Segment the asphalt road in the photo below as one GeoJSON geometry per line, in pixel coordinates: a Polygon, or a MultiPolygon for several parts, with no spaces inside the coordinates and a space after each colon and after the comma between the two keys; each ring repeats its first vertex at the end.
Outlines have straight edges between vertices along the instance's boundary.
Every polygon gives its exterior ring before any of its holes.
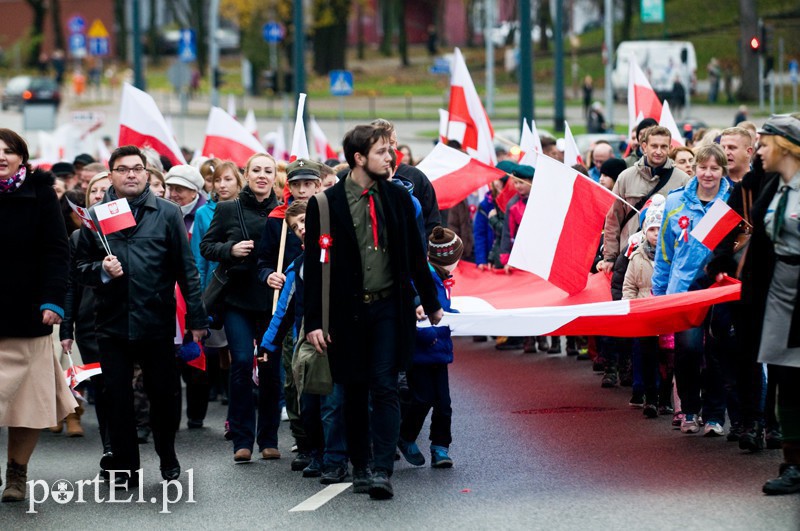
{"type": "MultiPolygon", "coordinates": [[[[379,503],[348,489],[314,511],[289,511],[323,489],[316,481],[289,470],[291,442],[287,423],[282,423],[279,444],[283,459],[234,466],[231,445],[221,437],[226,407],[212,403],[204,430],[180,430],[177,440],[178,455],[185,472],[180,478],[184,496],[163,513],[158,463],[151,444],[142,446],[144,482],[143,503],[96,503],[93,485],[85,487],[84,503],[68,502],[60,505],[51,498],[33,507],[37,514],[28,513],[29,504],[0,504],[0,529],[67,529],[99,526],[123,529],[250,529],[254,528],[343,529],[686,529],[797,530],[800,526],[800,496],[766,497],[759,490],[765,480],[775,475],[782,456],[776,450],[747,455],[723,438],[711,439],[672,430],[668,418],[647,419],[627,405],[630,389],[600,389],[600,378],[592,373],[590,364],[560,355],[496,352],[490,344],[457,339],[455,363],[450,367],[454,415],[451,453],[456,467],[445,471],[398,462],[393,479],[396,497],[379,503]],[[193,470],[192,503],[186,503],[190,488],[187,470],[193,470]]],[[[84,417],[87,437],[71,439],[44,431],[28,471],[30,480],[44,480],[34,495],[41,501],[46,496],[45,487],[63,478],[74,485],[95,476],[101,448],[92,409],[84,417]]],[[[418,441],[427,454],[427,425],[418,441]]],[[[96,494],[107,499],[109,490],[101,485],[96,494]]],[[[166,494],[177,500],[174,485],[166,494]]],[[[0,450],[7,444],[3,433],[0,450]]]]}

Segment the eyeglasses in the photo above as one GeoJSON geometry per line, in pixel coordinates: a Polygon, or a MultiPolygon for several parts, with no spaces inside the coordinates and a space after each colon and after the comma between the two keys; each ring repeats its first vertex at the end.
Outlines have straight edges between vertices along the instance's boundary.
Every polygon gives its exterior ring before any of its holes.
{"type": "Polygon", "coordinates": [[[132,167],[122,166],[115,167],[112,171],[120,175],[127,175],[132,171],[136,175],[142,175],[145,171],[145,167],[141,165],[132,167]]]}

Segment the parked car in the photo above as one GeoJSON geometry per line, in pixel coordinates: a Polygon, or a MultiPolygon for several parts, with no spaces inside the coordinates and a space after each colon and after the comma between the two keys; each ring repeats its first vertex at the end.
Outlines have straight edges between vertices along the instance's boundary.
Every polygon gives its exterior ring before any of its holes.
{"type": "Polygon", "coordinates": [[[1,106],[3,111],[15,106],[20,110],[22,110],[23,105],[33,103],[51,103],[59,106],[61,99],[60,90],[55,80],[47,77],[39,77],[23,75],[11,78],[6,85],[3,93],[1,106]]]}

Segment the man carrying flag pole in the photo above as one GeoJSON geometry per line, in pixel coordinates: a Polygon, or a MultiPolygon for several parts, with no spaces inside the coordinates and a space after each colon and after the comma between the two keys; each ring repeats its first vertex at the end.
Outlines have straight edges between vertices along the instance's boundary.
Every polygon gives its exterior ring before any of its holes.
{"type": "Polygon", "coordinates": [[[138,147],[122,145],[113,152],[109,160],[111,184],[104,203],[91,208],[115,254],[107,255],[87,226],[82,228],[76,252],[77,281],[94,288],[97,298],[97,331],[101,367],[106,379],[110,409],[109,431],[114,461],[111,470],[124,471],[112,479],[116,486],[132,487],[141,482],[140,463],[133,404],[132,376],[134,362],[141,364],[146,389],[151,405],[151,422],[162,478],[172,481],[180,476],[180,467],[174,446],[179,420],[176,407],[180,390],[173,345],[175,306],[174,286],[177,281],[185,298],[188,312],[187,327],[196,342],[206,334],[207,318],[201,299],[199,278],[179,208],[151,193],[147,184],[146,159],[138,147]]]}

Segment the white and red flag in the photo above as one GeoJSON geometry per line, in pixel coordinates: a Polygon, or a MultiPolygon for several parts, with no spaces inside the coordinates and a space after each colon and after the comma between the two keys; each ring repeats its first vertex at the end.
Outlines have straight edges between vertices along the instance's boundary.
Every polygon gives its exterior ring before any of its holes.
{"type": "Polygon", "coordinates": [[[310,120],[310,124],[315,150],[318,158],[323,161],[329,159],[339,159],[338,155],[335,150],[331,147],[325,134],[313,116],[310,120]]]}
{"type": "Polygon", "coordinates": [[[75,204],[69,200],[69,197],[65,196],[69,205],[72,210],[81,220],[82,224],[93,231],[98,231],[89,213],[86,209],[75,204]]]}
{"type": "Polygon", "coordinates": [[[493,140],[494,132],[488,117],[476,90],[460,50],[455,48],[453,63],[448,113],[448,131],[445,136],[449,139],[454,138],[459,141],[467,153],[486,164],[496,164],[497,160],[493,140]],[[452,136],[454,131],[463,130],[461,138],[452,136]]]}
{"type": "Polygon", "coordinates": [[[259,138],[257,123],[253,109],[249,109],[246,116],[244,121],[243,126],[246,131],[252,135],[257,139],[259,138]]]}
{"type": "Polygon", "coordinates": [[[540,155],[538,161],[527,205],[508,262],[512,266],[538,275],[570,294],[575,294],[584,289],[596,252],[607,213],[616,197],[604,187],[556,160],[540,155]]]}
{"type": "Polygon", "coordinates": [[[244,126],[219,107],[212,107],[209,115],[204,145],[202,151],[203,156],[212,157],[233,161],[242,167],[249,157],[256,153],[263,152],[264,148],[256,138],[244,128],[244,126]]]}
{"type": "Polygon", "coordinates": [[[306,97],[306,93],[300,93],[298,99],[296,119],[291,148],[288,161],[292,162],[298,158],[310,159],[307,138],[304,123],[304,108],[306,97]]]}
{"type": "Polygon", "coordinates": [[[450,327],[454,336],[496,335],[501,336],[561,335],[598,335],[620,337],[645,337],[685,330],[702,324],[710,306],[739,299],[741,283],[728,277],[710,288],[682,293],[641,299],[611,301],[610,279],[602,273],[591,275],[584,290],[571,296],[541,278],[523,271],[516,271],[511,275],[482,272],[470,265],[461,263],[454,272],[455,284],[451,305],[461,313],[445,313],[440,325],[450,327]]]}
{"type": "Polygon", "coordinates": [[[576,142],[571,132],[571,130],[566,120],[564,123],[565,127],[564,150],[564,164],[569,167],[579,164],[584,165],[584,161],[583,160],[576,142]]]}
{"type": "Polygon", "coordinates": [[[443,143],[438,143],[431,152],[416,167],[425,174],[431,182],[435,191],[439,208],[444,209],[450,208],[463,200],[471,193],[506,175],[503,171],[488,165],[456,149],[450,147],[443,143]]]}
{"type": "Polygon", "coordinates": [[[278,125],[277,130],[275,134],[273,148],[273,155],[276,160],[283,161],[288,161],[290,156],[289,152],[287,150],[285,140],[285,133],[282,125],[278,125]]]}
{"type": "Polygon", "coordinates": [[[118,146],[135,145],[141,147],[150,147],[160,154],[169,158],[173,165],[186,164],[184,157],[164,118],[152,97],[148,94],[126,83],[123,88],[122,99],[120,109],[120,125],[118,146]]]}
{"type": "Polygon", "coordinates": [[[668,101],[664,100],[659,121],[659,125],[668,129],[671,134],[671,146],[674,147],[685,145],[685,140],[680,131],[670,109],[668,101]]]}
{"type": "Polygon", "coordinates": [[[661,120],[662,105],[656,93],[653,89],[644,73],[639,66],[635,58],[631,58],[629,69],[628,82],[628,100],[629,134],[641,120],[645,118],[651,118],[655,120],[661,120]]]}
{"type": "Polygon", "coordinates": [[[227,101],[227,113],[236,120],[237,116],[236,103],[235,98],[233,94],[228,94],[227,101]]]}
{"type": "Polygon", "coordinates": [[[65,378],[68,386],[73,389],[82,382],[94,376],[103,373],[99,362],[92,363],[76,366],[72,364],[71,355],[70,357],[70,367],[64,370],[65,378]]]}
{"type": "Polygon", "coordinates": [[[137,225],[135,219],[130,209],[128,201],[124,197],[107,203],[97,204],[93,209],[98,221],[100,230],[105,236],[112,233],[137,225]]]}
{"type": "Polygon", "coordinates": [[[718,199],[712,205],[696,226],[691,232],[691,235],[702,243],[706,247],[713,251],[726,236],[737,226],[744,221],[738,213],[728,206],[726,202],[718,199]]]}
{"type": "Polygon", "coordinates": [[[531,164],[531,159],[529,158],[527,162],[523,162],[525,159],[528,153],[542,153],[542,147],[540,138],[535,124],[535,120],[531,119],[531,123],[529,127],[527,120],[523,119],[522,129],[520,139],[520,152],[519,163],[534,166],[536,160],[534,156],[532,160],[533,164],[531,164]]]}

